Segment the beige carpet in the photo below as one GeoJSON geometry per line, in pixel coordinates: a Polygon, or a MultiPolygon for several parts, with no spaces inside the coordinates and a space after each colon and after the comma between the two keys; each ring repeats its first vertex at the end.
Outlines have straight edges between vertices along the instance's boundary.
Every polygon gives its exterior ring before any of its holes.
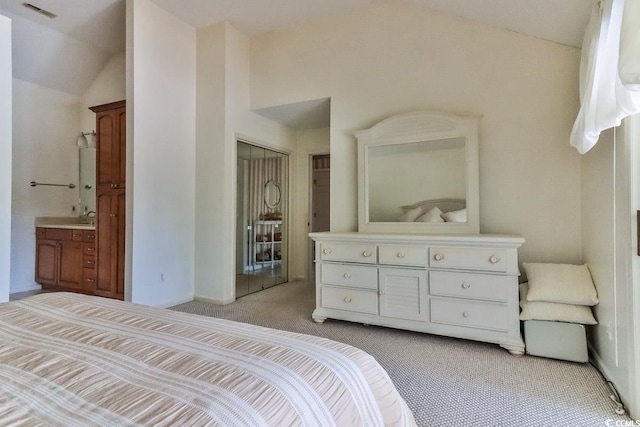
{"type": "Polygon", "coordinates": [[[196,301],[171,308],[176,310],[228,319],[280,329],[325,337],[353,345],[372,354],[387,371],[413,412],[418,424],[422,426],[538,426],[603,427],[607,420],[630,420],[615,414],[615,406],[609,397],[611,391],[597,370],[590,365],[527,356],[515,357],[496,345],[333,320],[318,325],[312,321],[311,314],[315,306],[315,291],[313,285],[301,282],[286,283],[242,298],[224,307],[196,301]]]}

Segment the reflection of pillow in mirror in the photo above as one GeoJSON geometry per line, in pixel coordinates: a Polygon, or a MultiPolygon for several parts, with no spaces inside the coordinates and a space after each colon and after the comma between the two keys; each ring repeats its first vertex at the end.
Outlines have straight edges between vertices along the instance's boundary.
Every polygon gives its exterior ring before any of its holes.
{"type": "Polygon", "coordinates": [[[419,222],[444,222],[444,220],[441,216],[442,212],[438,207],[435,207],[430,210],[419,217],[414,221],[419,222]]]}
{"type": "Polygon", "coordinates": [[[418,205],[418,207],[411,209],[410,209],[400,216],[398,219],[399,222],[414,222],[418,217],[422,215],[423,211],[422,207],[418,205]]]}
{"type": "Polygon", "coordinates": [[[462,209],[445,213],[444,213],[440,216],[447,222],[467,223],[467,212],[466,208],[462,209]]]}

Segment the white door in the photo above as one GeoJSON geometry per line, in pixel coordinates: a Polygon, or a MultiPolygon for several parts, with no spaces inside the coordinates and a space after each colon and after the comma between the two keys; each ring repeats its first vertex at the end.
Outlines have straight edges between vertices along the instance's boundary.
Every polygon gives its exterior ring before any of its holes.
{"type": "Polygon", "coordinates": [[[379,311],[381,316],[392,318],[411,320],[426,321],[428,317],[427,304],[428,306],[427,287],[427,272],[424,270],[402,269],[394,268],[379,268],[379,311]]]}

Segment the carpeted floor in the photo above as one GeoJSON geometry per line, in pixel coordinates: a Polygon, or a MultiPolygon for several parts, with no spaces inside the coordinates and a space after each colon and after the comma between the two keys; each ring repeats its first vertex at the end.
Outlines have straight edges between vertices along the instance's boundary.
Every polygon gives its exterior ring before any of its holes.
{"type": "Polygon", "coordinates": [[[279,329],[325,337],[361,348],[374,356],[387,371],[414,414],[418,425],[431,427],[446,426],[589,426],[600,427],[607,425],[606,420],[631,420],[615,414],[615,406],[610,398],[611,391],[597,370],[589,364],[581,364],[527,356],[515,357],[496,345],[333,320],[328,320],[323,324],[317,324],[310,318],[315,305],[315,288],[304,281],[283,284],[239,299],[235,303],[224,306],[195,301],[171,307],[175,310],[234,320],[279,329]]]}

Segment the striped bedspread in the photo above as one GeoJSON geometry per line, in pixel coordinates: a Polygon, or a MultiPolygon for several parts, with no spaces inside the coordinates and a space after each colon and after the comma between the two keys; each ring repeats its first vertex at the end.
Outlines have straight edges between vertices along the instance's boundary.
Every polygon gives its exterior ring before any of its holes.
{"type": "Polygon", "coordinates": [[[321,338],[95,297],[65,293],[48,293],[0,305],[0,426],[210,426],[398,426],[415,425],[413,417],[386,373],[370,355],[351,346],[321,338]]]}

